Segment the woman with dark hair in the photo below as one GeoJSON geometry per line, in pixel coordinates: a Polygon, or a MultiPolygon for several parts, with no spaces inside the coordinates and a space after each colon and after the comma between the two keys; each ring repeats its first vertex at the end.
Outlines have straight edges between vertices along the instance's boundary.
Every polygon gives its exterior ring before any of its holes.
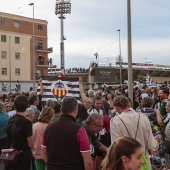
{"type": "Polygon", "coordinates": [[[41,144],[44,133],[45,130],[48,125],[51,121],[54,114],[54,110],[53,109],[49,107],[45,107],[40,113],[38,120],[38,122],[33,125],[33,138],[34,146],[32,150],[33,154],[35,158],[35,160],[36,170],[45,170],[45,163],[40,152],[41,150],[41,144]]]}
{"type": "Polygon", "coordinates": [[[141,166],[144,162],[142,158],[143,150],[142,151],[142,146],[138,141],[134,139],[129,137],[124,136],[122,137],[121,137],[114,143],[110,146],[106,156],[103,162],[103,169],[101,170],[139,170],[141,166]]]}
{"type": "Polygon", "coordinates": [[[159,102],[160,101],[158,93],[158,89],[156,88],[152,88],[151,91],[151,97],[152,97],[154,101],[154,107],[155,105],[155,104],[159,102]]]}
{"type": "Polygon", "coordinates": [[[76,122],[81,124],[83,121],[87,119],[88,115],[86,107],[85,108],[84,104],[79,103],[78,106],[78,110],[76,118],[76,122]]]}
{"type": "Polygon", "coordinates": [[[108,116],[108,112],[110,109],[110,105],[107,101],[103,101],[103,121],[104,127],[105,131],[104,129],[104,135],[103,133],[100,137],[100,142],[106,146],[109,147],[111,143],[110,130],[110,118],[108,116]]]}

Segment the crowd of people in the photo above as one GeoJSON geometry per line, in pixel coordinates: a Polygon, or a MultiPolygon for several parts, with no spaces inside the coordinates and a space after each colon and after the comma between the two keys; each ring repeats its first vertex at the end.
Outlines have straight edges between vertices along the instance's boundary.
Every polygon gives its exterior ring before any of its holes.
{"type": "Polygon", "coordinates": [[[132,102],[128,97],[128,89],[120,87],[110,87],[105,88],[84,90],[81,76],[79,79],[79,87],[81,99],[81,104],[73,97],[65,97],[61,103],[55,103],[49,99],[43,107],[41,100],[43,96],[43,87],[41,78],[40,80],[40,93],[37,95],[36,91],[31,90],[28,95],[24,94],[12,94],[0,96],[0,149],[14,148],[19,151],[19,156],[17,162],[1,162],[0,164],[4,164],[4,170],[71,170],[95,170],[99,169],[106,170],[135,170],[144,169],[163,170],[170,169],[169,158],[169,153],[165,151],[164,142],[170,140],[170,111],[169,90],[168,86],[160,87],[148,87],[144,85],[140,88],[134,85],[133,98],[132,102]]]}
{"type": "Polygon", "coordinates": [[[88,73],[89,69],[81,68],[82,67],[78,68],[70,68],[65,70],[66,73],[88,73]]]}

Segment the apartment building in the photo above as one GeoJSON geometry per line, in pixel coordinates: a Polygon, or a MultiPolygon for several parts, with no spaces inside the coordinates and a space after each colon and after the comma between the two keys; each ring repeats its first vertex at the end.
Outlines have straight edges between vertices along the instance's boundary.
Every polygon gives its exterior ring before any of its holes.
{"type": "Polygon", "coordinates": [[[10,82],[14,82],[18,79],[24,82],[33,80],[33,71],[35,71],[35,79],[37,79],[41,76],[48,76],[48,69],[49,65],[48,54],[54,50],[52,48],[48,48],[47,26],[48,22],[44,20],[31,18],[5,13],[0,12],[0,81],[10,82]],[[33,62],[33,56],[35,60],[33,62]],[[32,65],[35,63],[35,66],[32,65]],[[34,25],[34,30],[33,28],[34,25]],[[34,43],[33,42],[34,39],[34,43]],[[34,44],[34,48],[33,45],[34,44]]]}

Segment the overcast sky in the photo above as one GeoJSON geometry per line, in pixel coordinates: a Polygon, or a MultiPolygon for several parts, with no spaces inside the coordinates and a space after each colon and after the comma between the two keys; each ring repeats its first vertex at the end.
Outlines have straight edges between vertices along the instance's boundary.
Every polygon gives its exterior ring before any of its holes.
{"type": "MultiPolygon", "coordinates": [[[[112,61],[115,62],[116,58],[119,54],[119,32],[116,30],[120,29],[121,45],[121,52],[123,57],[123,61],[127,62],[127,0],[71,0],[71,14],[67,14],[66,19],[64,22],[64,34],[67,39],[65,42],[65,64],[66,68],[73,67],[81,67],[88,68],[90,61],[95,60],[94,53],[98,52],[99,56],[99,62],[104,64],[112,61]]],[[[150,62],[154,64],[163,64],[170,65],[170,0],[131,0],[131,11],[132,33],[132,61],[140,63],[150,62]]],[[[35,18],[40,19],[48,20],[48,47],[53,47],[53,53],[48,56],[54,59],[54,63],[60,68],[60,21],[55,14],[55,4],[56,0],[1,0],[0,11],[4,12],[28,17],[32,17],[32,7],[27,4],[34,2],[35,6],[35,18]]]]}

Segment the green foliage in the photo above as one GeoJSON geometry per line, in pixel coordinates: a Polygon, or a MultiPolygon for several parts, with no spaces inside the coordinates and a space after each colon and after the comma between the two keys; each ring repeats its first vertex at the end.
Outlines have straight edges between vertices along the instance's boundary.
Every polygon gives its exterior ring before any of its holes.
{"type": "MultiPolygon", "coordinates": [[[[134,73],[133,76],[133,81],[143,82],[145,80],[145,76],[138,75],[134,73]]],[[[123,82],[124,80],[128,80],[128,72],[124,72],[124,75],[123,73],[122,77],[123,82]]]]}

